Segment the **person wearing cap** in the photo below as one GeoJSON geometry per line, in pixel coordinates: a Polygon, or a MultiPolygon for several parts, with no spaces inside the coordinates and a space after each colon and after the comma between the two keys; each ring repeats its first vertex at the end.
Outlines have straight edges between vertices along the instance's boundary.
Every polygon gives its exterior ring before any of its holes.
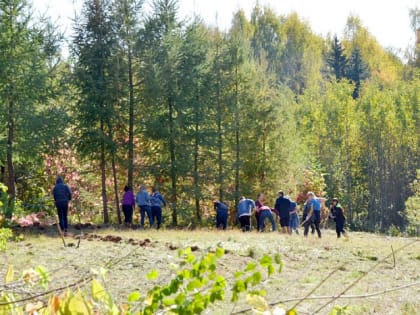
{"type": "Polygon", "coordinates": [[[330,217],[334,220],[336,224],[336,228],[337,238],[341,238],[341,235],[346,236],[344,229],[345,218],[344,211],[339,202],[338,198],[334,198],[333,197],[332,202],[330,209],[330,217]]]}

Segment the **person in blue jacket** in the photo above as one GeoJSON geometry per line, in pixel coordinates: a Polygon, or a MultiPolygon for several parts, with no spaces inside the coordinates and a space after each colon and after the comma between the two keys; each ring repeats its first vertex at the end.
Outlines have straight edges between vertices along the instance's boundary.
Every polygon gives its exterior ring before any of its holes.
{"type": "Polygon", "coordinates": [[[302,224],[304,227],[304,236],[306,237],[308,234],[309,228],[311,224],[312,221],[314,225],[319,238],[321,238],[320,224],[321,220],[322,201],[326,199],[322,198],[318,198],[313,192],[308,192],[307,195],[308,200],[307,201],[309,208],[310,206],[309,211],[307,216],[305,220],[302,224]]]}
{"type": "Polygon", "coordinates": [[[150,196],[144,185],[141,185],[139,190],[136,196],[136,202],[140,210],[140,217],[141,215],[140,224],[141,228],[144,228],[144,221],[146,213],[147,213],[148,218],[150,227],[154,226],[153,225],[153,219],[151,211],[150,202],[150,196]]]}
{"type": "Polygon", "coordinates": [[[72,193],[69,187],[64,182],[63,178],[60,175],[56,180],[56,184],[53,189],[53,195],[58,214],[59,220],[59,225],[62,232],[67,233],[68,227],[68,207],[69,203],[72,198],[72,193]]]}
{"type": "Polygon", "coordinates": [[[256,206],[254,201],[252,199],[248,199],[243,196],[242,196],[238,204],[237,209],[237,217],[241,225],[242,232],[243,231],[251,231],[251,215],[256,206]]]}
{"type": "Polygon", "coordinates": [[[214,208],[216,212],[216,228],[220,228],[220,227],[224,230],[226,230],[227,226],[228,216],[228,208],[227,204],[221,201],[215,201],[214,204],[214,208]]]}
{"type": "Polygon", "coordinates": [[[162,220],[162,205],[166,207],[167,203],[163,196],[160,193],[156,187],[152,187],[152,193],[150,201],[151,201],[151,208],[152,220],[153,222],[157,222],[157,227],[155,228],[160,229],[161,224],[162,220]]]}

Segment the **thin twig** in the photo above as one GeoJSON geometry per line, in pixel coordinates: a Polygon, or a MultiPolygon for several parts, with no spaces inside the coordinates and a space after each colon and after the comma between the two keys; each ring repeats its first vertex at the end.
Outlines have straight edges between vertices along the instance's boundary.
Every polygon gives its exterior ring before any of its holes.
{"type": "MultiPolygon", "coordinates": [[[[311,296],[303,298],[305,300],[319,300],[334,299],[332,298],[339,299],[363,299],[372,297],[386,294],[391,292],[398,291],[408,288],[420,285],[420,281],[415,282],[403,285],[389,289],[387,289],[366,294],[354,295],[329,296],[311,296]]],[[[269,306],[274,306],[279,304],[298,301],[302,300],[302,298],[292,298],[288,299],[281,299],[283,300],[268,303],[269,306]]],[[[252,310],[251,308],[247,308],[236,312],[235,314],[239,314],[247,312],[252,310]]]]}
{"type": "Polygon", "coordinates": [[[419,241],[418,239],[406,244],[403,246],[399,248],[394,252],[394,251],[380,260],[375,264],[366,272],[365,272],[358,278],[349,285],[339,294],[331,299],[316,310],[313,314],[317,314],[319,312],[331,303],[338,299],[339,298],[347,292],[365,277],[379,265],[381,264],[394,254],[395,256],[395,252],[398,252],[410,246],[419,241]]]}
{"type": "Polygon", "coordinates": [[[391,248],[393,256],[393,267],[395,270],[396,264],[396,260],[394,250],[392,245],[391,244],[391,248]]]}
{"type": "Polygon", "coordinates": [[[302,298],[298,300],[298,302],[290,309],[295,309],[296,307],[313,293],[321,286],[333,275],[338,271],[343,269],[345,265],[341,265],[341,266],[335,269],[317,285],[307,294],[302,298]]]}

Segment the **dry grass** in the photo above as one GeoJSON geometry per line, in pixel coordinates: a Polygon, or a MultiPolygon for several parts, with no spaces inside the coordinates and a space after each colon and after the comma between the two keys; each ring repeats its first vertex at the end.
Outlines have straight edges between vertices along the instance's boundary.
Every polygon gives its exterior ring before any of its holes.
{"type": "MultiPolygon", "coordinates": [[[[45,266],[53,275],[51,287],[72,283],[82,275],[92,269],[98,269],[111,261],[116,261],[109,269],[107,277],[107,287],[119,301],[125,301],[129,292],[136,290],[144,293],[154,285],[168,282],[171,272],[168,267],[170,263],[178,260],[176,249],[195,245],[195,255],[201,255],[220,246],[226,249],[227,253],[220,261],[219,272],[231,279],[234,271],[242,269],[249,261],[257,259],[265,253],[280,253],[284,263],[284,268],[282,273],[271,278],[263,284],[269,302],[289,301],[283,304],[290,308],[297,302],[288,300],[303,297],[321,282],[329,273],[336,270],[333,276],[318,288],[312,296],[333,296],[339,294],[361,276],[366,276],[344,295],[364,295],[420,281],[420,242],[415,242],[403,250],[395,253],[395,266],[393,256],[381,262],[383,258],[392,253],[391,246],[395,250],[415,240],[412,239],[388,237],[362,233],[352,233],[350,239],[336,239],[334,231],[326,230],[321,240],[311,235],[306,239],[298,235],[288,236],[277,233],[245,233],[235,230],[229,230],[225,232],[200,230],[192,231],[117,230],[113,228],[85,231],[99,236],[117,235],[123,238],[121,242],[101,241],[97,238],[82,239],[78,249],[76,239],[67,236],[66,242],[75,246],[64,248],[60,238],[51,230],[43,231],[39,236],[35,233],[27,234],[22,242],[10,243],[6,252],[0,254],[0,277],[11,263],[19,271],[39,265],[45,266]],[[151,269],[158,269],[160,276],[155,282],[148,281],[145,276],[151,269]],[[372,272],[365,273],[378,263],[372,272]]],[[[336,300],[318,313],[327,315],[334,305],[349,305],[353,314],[420,314],[420,284],[408,288],[372,297],[352,299],[348,298],[336,300]]],[[[297,308],[299,314],[309,314],[328,301],[328,299],[315,299],[302,302],[297,308]]],[[[234,307],[227,302],[209,310],[207,314],[229,314],[234,307]]],[[[248,307],[244,304],[237,304],[233,311],[239,311],[248,307]]],[[[72,231],[77,234],[81,231],[72,231]]]]}

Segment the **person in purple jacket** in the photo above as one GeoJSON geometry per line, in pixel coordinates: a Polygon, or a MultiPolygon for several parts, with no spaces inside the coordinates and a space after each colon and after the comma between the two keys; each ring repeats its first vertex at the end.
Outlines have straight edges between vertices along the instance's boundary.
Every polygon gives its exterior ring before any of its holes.
{"type": "Polygon", "coordinates": [[[124,215],[124,222],[127,227],[131,227],[132,223],[133,213],[135,206],[135,197],[133,192],[130,186],[125,186],[124,189],[124,194],[122,200],[122,208],[124,215]]]}

